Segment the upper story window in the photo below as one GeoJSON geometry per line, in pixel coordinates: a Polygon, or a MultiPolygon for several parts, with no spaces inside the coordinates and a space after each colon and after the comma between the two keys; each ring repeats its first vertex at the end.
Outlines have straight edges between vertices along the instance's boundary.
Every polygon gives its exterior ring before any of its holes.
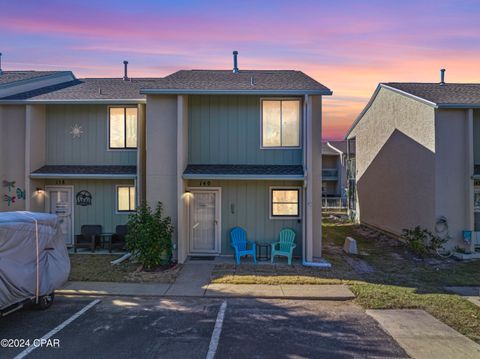
{"type": "Polygon", "coordinates": [[[300,147],[300,114],[301,104],[299,99],[281,99],[277,100],[273,99],[265,99],[261,101],[262,125],[262,148],[269,148],[300,147]]]}
{"type": "Polygon", "coordinates": [[[137,108],[131,107],[111,107],[109,110],[109,149],[137,149],[137,108]]]}

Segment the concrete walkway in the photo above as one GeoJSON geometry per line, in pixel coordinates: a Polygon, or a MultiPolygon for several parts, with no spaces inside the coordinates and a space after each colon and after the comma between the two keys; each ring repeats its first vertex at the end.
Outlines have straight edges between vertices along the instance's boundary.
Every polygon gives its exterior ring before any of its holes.
{"type": "Polygon", "coordinates": [[[206,288],[210,281],[212,271],[215,267],[215,263],[208,263],[202,262],[198,263],[194,262],[188,262],[183,265],[183,267],[175,281],[171,286],[166,293],[166,295],[173,296],[204,296],[206,288]]]}
{"type": "Polygon", "coordinates": [[[368,314],[380,323],[386,332],[388,332],[411,357],[419,359],[429,359],[433,358],[438,359],[463,358],[480,358],[480,345],[467,338],[422,310],[366,310],[368,314]]]}

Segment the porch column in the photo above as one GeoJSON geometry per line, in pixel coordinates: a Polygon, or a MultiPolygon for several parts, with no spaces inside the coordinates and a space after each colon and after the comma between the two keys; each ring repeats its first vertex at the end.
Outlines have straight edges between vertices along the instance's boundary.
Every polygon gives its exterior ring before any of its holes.
{"type": "MultiPolygon", "coordinates": [[[[465,144],[466,148],[466,177],[465,175],[466,183],[465,181],[466,191],[466,229],[469,230],[474,231],[474,181],[472,177],[474,170],[474,142],[473,119],[473,109],[467,109],[467,122],[466,131],[467,131],[465,144]]],[[[470,250],[474,253],[475,247],[475,237],[476,236],[472,235],[472,240],[470,246],[470,250]]]]}
{"type": "Polygon", "coordinates": [[[188,252],[188,225],[189,221],[188,216],[188,203],[189,197],[185,195],[186,185],[186,181],[183,180],[183,174],[188,162],[188,95],[179,95],[177,98],[177,115],[178,119],[177,124],[177,177],[178,219],[178,242],[177,257],[179,263],[182,263],[186,260],[188,252]]]}
{"type": "Polygon", "coordinates": [[[322,249],[322,203],[321,199],[322,191],[322,159],[321,150],[322,144],[321,127],[322,123],[321,110],[321,96],[309,96],[305,98],[307,102],[306,125],[306,135],[305,142],[307,177],[305,216],[306,225],[305,232],[306,239],[305,244],[305,261],[312,262],[321,259],[322,249]]]}

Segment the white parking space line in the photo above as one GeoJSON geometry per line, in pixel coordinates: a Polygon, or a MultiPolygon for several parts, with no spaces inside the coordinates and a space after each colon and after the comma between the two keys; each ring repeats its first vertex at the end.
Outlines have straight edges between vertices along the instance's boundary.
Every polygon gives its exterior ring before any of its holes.
{"type": "Polygon", "coordinates": [[[213,359],[216,353],[221,333],[224,319],[225,313],[227,306],[227,301],[225,300],[220,307],[217,317],[214,329],[212,334],[208,352],[206,358],[207,359],[213,359]]]}
{"type": "MultiPolygon", "coordinates": [[[[40,341],[49,339],[54,335],[70,324],[81,316],[94,306],[101,301],[98,299],[91,302],[86,306],[72,316],[56,327],[43,336],[40,341]]],[[[34,345],[30,345],[30,346],[13,358],[16,359],[22,359],[38,347],[34,345]]]]}

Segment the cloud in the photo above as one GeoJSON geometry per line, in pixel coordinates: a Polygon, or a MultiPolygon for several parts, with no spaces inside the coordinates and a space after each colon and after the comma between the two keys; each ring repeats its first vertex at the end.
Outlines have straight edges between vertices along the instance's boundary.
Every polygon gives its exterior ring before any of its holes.
{"type": "Polygon", "coordinates": [[[379,82],[398,81],[438,81],[438,72],[441,67],[447,67],[447,82],[480,82],[477,60],[480,54],[478,15],[480,5],[472,1],[420,1],[407,0],[400,2],[340,0],[333,2],[306,0],[299,4],[288,1],[245,1],[234,3],[223,1],[149,1],[121,2],[110,0],[96,2],[92,0],[76,1],[41,1],[26,0],[21,2],[9,2],[3,5],[0,15],[0,41],[5,57],[5,67],[11,69],[20,67],[38,69],[66,68],[74,70],[78,76],[121,76],[123,59],[130,60],[130,73],[134,76],[163,76],[182,68],[231,68],[231,50],[240,50],[239,68],[270,69],[293,69],[302,70],[334,91],[334,96],[324,101],[324,133],[326,137],[341,137],[367,102],[379,82]]]}

